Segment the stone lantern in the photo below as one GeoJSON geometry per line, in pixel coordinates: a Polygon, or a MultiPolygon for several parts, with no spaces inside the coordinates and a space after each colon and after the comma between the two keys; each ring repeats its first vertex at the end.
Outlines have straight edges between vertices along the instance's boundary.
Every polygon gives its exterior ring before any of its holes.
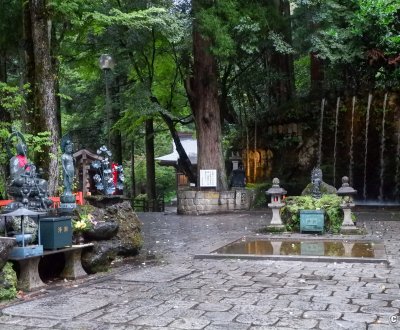
{"type": "Polygon", "coordinates": [[[349,185],[349,178],[345,175],[342,179],[342,186],[337,190],[337,195],[342,197],[341,207],[343,211],[344,215],[344,219],[341,228],[341,233],[352,232],[357,229],[352,220],[351,214],[351,210],[355,205],[353,201],[353,196],[358,192],[349,185]]]}
{"type": "Polygon", "coordinates": [[[274,178],[272,182],[272,187],[266,191],[266,194],[271,196],[271,201],[272,202],[268,203],[268,207],[272,209],[272,219],[270,225],[267,227],[271,228],[278,229],[283,229],[284,227],[280,214],[280,210],[285,204],[283,201],[283,196],[286,195],[287,191],[280,187],[279,184],[280,182],[278,178],[274,178]]]}

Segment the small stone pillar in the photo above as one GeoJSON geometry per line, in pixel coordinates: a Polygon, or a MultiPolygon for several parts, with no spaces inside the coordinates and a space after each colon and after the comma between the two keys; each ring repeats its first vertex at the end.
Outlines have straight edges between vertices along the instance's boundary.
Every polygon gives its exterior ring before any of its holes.
{"type": "Polygon", "coordinates": [[[283,201],[283,197],[288,192],[279,186],[279,178],[274,178],[272,182],[273,184],[271,188],[266,191],[266,194],[271,196],[271,202],[267,204],[272,211],[272,219],[270,225],[266,228],[276,230],[283,230],[284,228],[280,214],[280,210],[285,204],[283,201]]]}
{"type": "Polygon", "coordinates": [[[349,179],[346,175],[342,179],[342,186],[337,190],[337,195],[342,197],[342,201],[341,205],[342,211],[343,209],[344,217],[343,222],[341,228],[341,233],[348,234],[354,233],[357,229],[352,220],[351,214],[351,210],[355,205],[353,201],[353,196],[358,192],[351,187],[350,187],[349,183],[349,179]]]}

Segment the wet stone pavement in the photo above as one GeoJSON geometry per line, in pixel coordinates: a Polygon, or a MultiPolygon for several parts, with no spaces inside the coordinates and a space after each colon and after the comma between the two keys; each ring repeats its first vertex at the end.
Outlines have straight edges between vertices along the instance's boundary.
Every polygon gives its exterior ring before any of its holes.
{"type": "Polygon", "coordinates": [[[143,262],[139,264],[126,264],[105,275],[89,278],[73,287],[48,292],[30,300],[17,303],[1,308],[0,329],[24,330],[31,329],[202,329],[210,330],[230,329],[400,329],[400,264],[399,260],[400,240],[400,211],[359,211],[357,226],[363,226],[368,230],[367,238],[384,239],[389,263],[338,263],[294,261],[228,259],[195,259],[193,255],[204,254],[246,235],[253,235],[270,221],[271,215],[268,210],[219,215],[199,216],[179,216],[171,210],[164,213],[138,213],[143,225],[145,244],[142,252],[143,262]]]}

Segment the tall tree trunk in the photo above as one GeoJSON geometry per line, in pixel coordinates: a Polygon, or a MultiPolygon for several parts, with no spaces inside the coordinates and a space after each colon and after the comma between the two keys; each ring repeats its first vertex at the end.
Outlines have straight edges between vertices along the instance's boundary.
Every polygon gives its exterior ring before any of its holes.
{"type": "MultiPolygon", "coordinates": [[[[9,176],[9,167],[7,163],[3,163],[5,164],[0,164],[0,198],[6,198],[6,189],[5,189],[7,177],[9,176]]],[[[0,82],[7,82],[6,58],[6,52],[1,50],[0,55],[0,82]]],[[[11,114],[0,105],[0,123],[11,123],[11,114]]],[[[4,145],[5,141],[0,137],[0,145],[4,145]]]]}
{"type": "MultiPolygon", "coordinates": [[[[220,109],[218,99],[217,66],[214,58],[210,53],[211,42],[207,37],[200,35],[199,26],[193,24],[193,55],[194,59],[193,74],[189,91],[189,97],[192,111],[194,115],[196,127],[198,151],[197,173],[199,178],[200,170],[211,169],[217,170],[217,190],[226,190],[228,187],[222,147],[222,138],[220,109]]],[[[209,1],[203,0],[192,0],[192,6],[196,14],[203,5],[210,3],[209,1]]]]}
{"type": "MultiPolygon", "coordinates": [[[[266,56],[267,60],[267,66],[271,66],[278,76],[272,82],[270,86],[270,94],[278,106],[290,100],[294,91],[294,71],[293,56],[289,54],[284,54],[274,51],[270,56],[266,56]]],[[[280,32],[283,34],[285,40],[288,44],[292,44],[292,35],[290,19],[290,4],[288,0],[275,0],[275,6],[278,14],[283,22],[282,27],[280,32]]]]}
{"type": "Polygon", "coordinates": [[[135,168],[135,144],[134,139],[132,139],[131,144],[131,154],[130,158],[131,162],[131,185],[130,189],[131,197],[133,200],[136,196],[136,187],[135,168]]]}
{"type": "MultiPolygon", "coordinates": [[[[122,164],[122,140],[121,131],[113,129],[110,133],[110,147],[113,154],[113,159],[117,164],[122,164]]],[[[116,77],[115,89],[110,89],[113,90],[112,94],[112,98],[114,101],[110,104],[112,104],[111,111],[111,122],[110,126],[113,127],[117,122],[120,118],[120,106],[119,97],[120,81],[119,77],[116,77]]]]}
{"type": "Polygon", "coordinates": [[[321,92],[323,89],[324,74],[323,65],[323,60],[317,57],[317,53],[312,52],[311,54],[310,52],[310,61],[311,59],[310,67],[311,73],[310,71],[311,83],[311,94],[314,96],[319,97],[321,96],[321,92]]]}
{"type": "Polygon", "coordinates": [[[55,74],[52,64],[50,44],[49,18],[46,8],[46,0],[30,0],[31,19],[32,27],[33,45],[35,61],[35,104],[40,114],[41,127],[34,127],[38,131],[49,131],[51,144],[47,149],[45,155],[45,160],[40,164],[44,167],[45,173],[49,174],[48,180],[49,194],[55,195],[58,185],[58,177],[59,171],[58,162],[59,128],[57,117],[56,87],[55,74]]]}
{"type": "Polygon", "coordinates": [[[22,108],[21,115],[21,119],[24,126],[23,129],[25,132],[34,133],[34,131],[32,131],[32,127],[37,127],[39,121],[40,115],[38,111],[34,111],[35,107],[35,102],[33,90],[35,83],[35,65],[33,45],[32,26],[31,21],[30,2],[26,0],[23,4],[23,59],[22,64],[23,62],[22,75],[23,73],[22,82],[24,84],[29,83],[31,90],[26,97],[26,104],[22,108]],[[31,126],[26,124],[31,123],[31,126]]]}
{"type": "Polygon", "coordinates": [[[155,174],[155,170],[154,147],[154,136],[153,119],[147,119],[145,123],[145,138],[146,160],[146,192],[149,203],[149,208],[150,206],[152,211],[157,211],[155,208],[156,204],[155,201],[156,197],[155,174]]]}

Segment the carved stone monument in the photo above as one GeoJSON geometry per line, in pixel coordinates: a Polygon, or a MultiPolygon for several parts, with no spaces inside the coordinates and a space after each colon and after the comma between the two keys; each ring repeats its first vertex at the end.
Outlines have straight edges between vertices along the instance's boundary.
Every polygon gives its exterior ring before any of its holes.
{"type": "Polygon", "coordinates": [[[73,156],[73,142],[67,137],[63,137],[61,144],[61,149],[63,153],[61,158],[61,162],[63,175],[63,183],[64,189],[62,194],[60,197],[60,206],[59,211],[62,213],[68,213],[73,210],[76,206],[76,197],[72,192],[74,179],[75,175],[75,162],[73,156]]]}

